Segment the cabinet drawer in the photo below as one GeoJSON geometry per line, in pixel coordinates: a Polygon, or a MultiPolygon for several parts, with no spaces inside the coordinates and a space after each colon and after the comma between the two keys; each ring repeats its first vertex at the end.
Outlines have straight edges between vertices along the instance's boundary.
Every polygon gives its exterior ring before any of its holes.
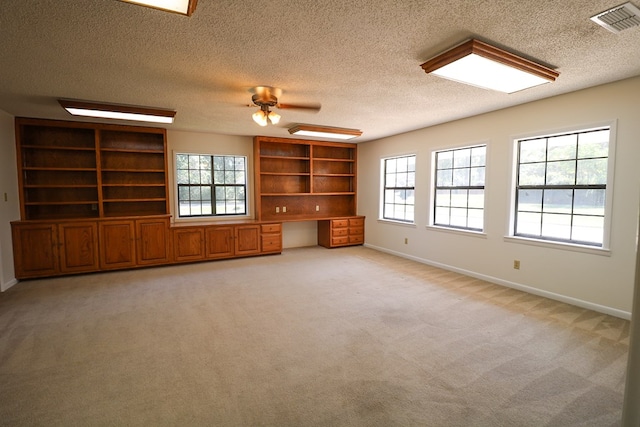
{"type": "Polygon", "coordinates": [[[348,236],[345,236],[341,237],[332,237],[331,242],[332,245],[344,245],[349,243],[349,238],[348,236]]]}
{"type": "Polygon", "coordinates": [[[363,227],[364,225],[364,219],[362,218],[356,218],[352,219],[349,219],[349,226],[352,227],[363,227]]]}
{"type": "Polygon", "coordinates": [[[348,219],[343,219],[339,220],[332,220],[332,227],[335,228],[341,228],[348,227],[349,221],[348,219]]]}
{"type": "Polygon", "coordinates": [[[363,243],[364,241],[364,237],[361,233],[360,235],[350,235],[348,239],[349,239],[349,243],[353,243],[351,244],[358,243],[363,243]]]}
{"type": "Polygon", "coordinates": [[[364,235],[364,228],[362,227],[350,227],[349,230],[349,234],[350,236],[361,235],[361,236],[364,235]]]}
{"type": "Polygon", "coordinates": [[[262,224],[261,227],[261,233],[281,233],[282,229],[280,224],[262,224]]]}
{"type": "Polygon", "coordinates": [[[280,252],[282,249],[282,243],[280,235],[261,235],[262,252],[280,252]]]}
{"type": "Polygon", "coordinates": [[[332,232],[332,236],[334,237],[347,236],[349,233],[349,229],[347,228],[339,228],[337,229],[333,229],[332,232]]]}

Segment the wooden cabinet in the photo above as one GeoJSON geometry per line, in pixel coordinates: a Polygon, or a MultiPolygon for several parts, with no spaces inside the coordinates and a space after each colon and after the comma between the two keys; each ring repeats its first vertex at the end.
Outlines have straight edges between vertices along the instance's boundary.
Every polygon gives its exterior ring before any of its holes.
{"type": "Polygon", "coordinates": [[[278,253],[282,252],[282,224],[278,223],[273,223],[269,224],[261,224],[261,252],[266,254],[269,253],[278,253]]]}
{"type": "Polygon", "coordinates": [[[364,243],[364,217],[360,216],[318,221],[318,244],[325,247],[330,248],[345,246],[359,245],[364,243]]]}
{"type": "Polygon", "coordinates": [[[98,229],[96,221],[90,222],[80,222],[62,223],[58,225],[59,242],[61,242],[59,251],[60,261],[60,271],[63,273],[71,273],[97,271],[99,268],[98,245],[98,229]]]}
{"type": "Polygon", "coordinates": [[[14,249],[13,253],[14,257],[15,271],[16,278],[20,279],[22,278],[57,275],[59,271],[57,226],[54,224],[44,223],[40,224],[12,223],[12,234],[14,249]]]}
{"type": "Polygon", "coordinates": [[[98,233],[96,221],[63,222],[62,223],[38,222],[33,223],[19,222],[12,223],[12,234],[14,245],[14,258],[16,279],[50,276],[62,274],[97,271],[99,267],[98,256],[98,233]]]}
{"type": "Polygon", "coordinates": [[[235,254],[241,256],[251,255],[260,253],[260,225],[255,225],[240,225],[235,227],[234,238],[234,246],[235,254]]]}
{"type": "Polygon", "coordinates": [[[233,244],[234,233],[233,226],[229,225],[223,226],[210,226],[205,228],[206,242],[206,258],[224,258],[233,257],[234,253],[234,242],[233,244]]]}
{"type": "Polygon", "coordinates": [[[165,129],[19,118],[16,118],[16,136],[19,184],[21,205],[21,219],[26,220],[162,215],[169,213],[168,206],[166,166],[166,133],[165,129]]]}
{"type": "Polygon", "coordinates": [[[157,218],[155,219],[144,219],[136,220],[136,247],[137,261],[138,265],[167,264],[171,259],[170,257],[169,218],[157,218]]]}
{"type": "Polygon", "coordinates": [[[356,211],[356,179],[357,149],[354,144],[325,142],[265,137],[254,137],[255,188],[257,219],[262,220],[292,221],[322,219],[355,215],[356,211]]]}
{"type": "Polygon", "coordinates": [[[135,225],[133,220],[112,220],[110,221],[101,221],[99,225],[100,253],[100,267],[105,270],[134,267],[136,263],[135,236],[135,225]]]}
{"type": "Polygon", "coordinates": [[[197,261],[205,258],[205,238],[204,227],[180,227],[173,229],[173,237],[174,259],[176,262],[191,261],[197,261]]]}

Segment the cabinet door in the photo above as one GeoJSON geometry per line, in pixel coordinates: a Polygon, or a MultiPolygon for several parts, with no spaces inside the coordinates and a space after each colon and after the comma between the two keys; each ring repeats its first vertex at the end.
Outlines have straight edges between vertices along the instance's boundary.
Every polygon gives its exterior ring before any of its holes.
{"type": "Polygon", "coordinates": [[[33,225],[13,225],[12,230],[14,253],[15,273],[17,279],[34,277],[55,275],[59,273],[59,267],[57,249],[57,226],[54,224],[37,224],[33,225]]]}
{"type": "Polygon", "coordinates": [[[189,261],[200,260],[204,258],[205,250],[205,244],[204,227],[191,227],[187,228],[175,229],[173,233],[174,251],[174,261],[189,261]]]}
{"type": "Polygon", "coordinates": [[[78,222],[76,223],[64,223],[58,225],[60,248],[60,270],[63,272],[85,272],[98,270],[99,261],[98,254],[97,236],[98,234],[96,222],[78,222]]]}
{"type": "Polygon", "coordinates": [[[143,220],[136,220],[136,231],[137,243],[136,247],[137,255],[137,263],[140,265],[163,264],[169,262],[170,258],[169,245],[169,225],[167,219],[147,219],[143,220]]]}
{"type": "Polygon", "coordinates": [[[133,220],[121,220],[117,221],[108,221],[100,223],[100,241],[101,245],[100,260],[100,265],[102,269],[126,268],[135,266],[136,262],[135,251],[135,230],[133,220]]]}
{"type": "Polygon", "coordinates": [[[236,226],[235,231],[235,255],[246,255],[260,253],[260,225],[244,225],[242,226],[236,226]]]}
{"type": "Polygon", "coordinates": [[[219,258],[230,257],[234,255],[233,234],[233,228],[229,226],[206,227],[206,258],[219,258]]]}

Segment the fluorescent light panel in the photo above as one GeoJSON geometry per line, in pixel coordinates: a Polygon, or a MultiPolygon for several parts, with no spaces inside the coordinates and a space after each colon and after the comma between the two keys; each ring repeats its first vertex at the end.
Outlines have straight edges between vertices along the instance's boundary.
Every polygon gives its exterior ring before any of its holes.
{"type": "Polygon", "coordinates": [[[482,88],[511,93],[554,81],[560,74],[551,69],[503,50],[474,39],[471,39],[429,60],[421,65],[426,73],[482,88]]]}
{"type": "Polygon", "coordinates": [[[289,129],[289,133],[298,136],[302,136],[348,140],[358,137],[362,134],[361,130],[311,125],[298,125],[289,129]]]}
{"type": "Polygon", "coordinates": [[[167,110],[152,108],[105,104],[81,101],[65,100],[59,100],[60,105],[72,115],[86,117],[114,119],[169,124],[173,122],[176,112],[171,110],[167,110]]]}
{"type": "Polygon", "coordinates": [[[182,14],[190,17],[196,8],[197,0],[120,0],[125,2],[149,7],[161,10],[182,14]]]}

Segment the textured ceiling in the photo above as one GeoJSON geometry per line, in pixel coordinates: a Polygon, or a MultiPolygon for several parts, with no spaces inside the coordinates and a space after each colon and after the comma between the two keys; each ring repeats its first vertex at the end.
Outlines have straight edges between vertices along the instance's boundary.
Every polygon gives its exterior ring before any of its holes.
{"type": "Polygon", "coordinates": [[[74,99],[176,109],[176,122],[167,128],[238,135],[289,136],[287,130],[292,124],[305,123],[361,129],[364,133],[357,141],[370,140],[639,75],[640,71],[640,26],[614,35],[590,21],[589,17],[623,2],[614,0],[544,0],[532,1],[405,0],[392,2],[387,0],[268,0],[200,0],[191,18],[112,0],[25,0],[0,2],[0,109],[16,116],[71,119],[55,101],[59,98],[74,99]],[[471,87],[425,74],[420,65],[432,56],[473,36],[549,66],[560,72],[557,82],[509,95],[471,87]],[[319,113],[279,110],[283,120],[276,126],[260,127],[251,120],[251,86],[271,85],[282,89],[281,103],[322,103],[319,113]]]}

